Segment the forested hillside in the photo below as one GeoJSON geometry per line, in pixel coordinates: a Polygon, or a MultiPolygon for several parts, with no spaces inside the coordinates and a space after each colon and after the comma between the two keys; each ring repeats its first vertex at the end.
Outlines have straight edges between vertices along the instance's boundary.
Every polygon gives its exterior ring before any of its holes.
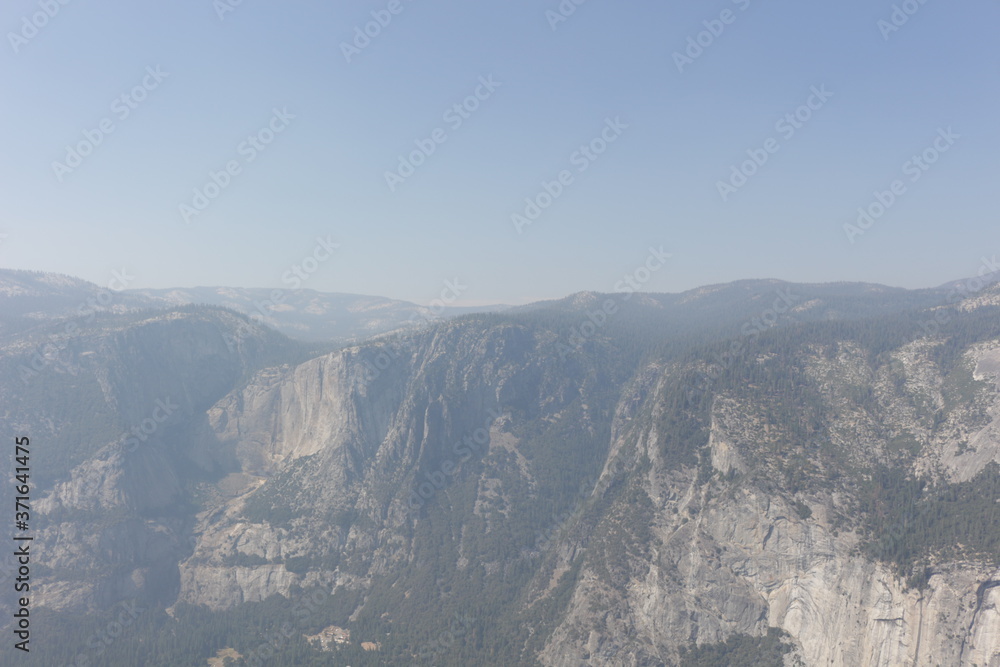
{"type": "Polygon", "coordinates": [[[37,444],[37,659],[69,665],[78,655],[105,665],[189,665],[227,654],[234,665],[444,665],[989,664],[1000,652],[1000,623],[993,598],[1000,576],[1000,293],[995,286],[959,303],[936,289],[913,292],[863,285],[800,285],[755,280],[676,295],[586,294],[500,313],[473,315],[349,347],[305,347],[226,309],[204,307],[98,314],[72,337],[55,361],[33,370],[32,355],[59,320],[6,333],[1,355],[5,437],[28,433],[37,444]],[[177,408],[144,439],[128,437],[166,399],[177,408]],[[350,641],[322,650],[306,638],[332,626],[350,630],[350,641]],[[113,638],[105,630],[125,613],[129,623],[113,638]]]}

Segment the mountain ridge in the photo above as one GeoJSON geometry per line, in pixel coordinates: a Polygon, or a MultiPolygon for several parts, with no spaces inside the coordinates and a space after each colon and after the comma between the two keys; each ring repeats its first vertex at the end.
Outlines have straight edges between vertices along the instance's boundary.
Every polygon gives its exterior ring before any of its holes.
{"type": "Polygon", "coordinates": [[[349,664],[539,665],[690,664],[715,652],[782,653],[807,665],[987,664],[1000,656],[999,592],[988,582],[1000,580],[1000,510],[992,500],[1000,490],[1000,312],[990,287],[952,303],[942,291],[892,292],[754,281],[687,300],[676,296],[583,293],[533,309],[471,314],[324,350],[286,338],[248,317],[211,305],[86,317],[61,354],[65,366],[43,368],[23,382],[16,369],[30,363],[30,339],[45,327],[7,333],[0,355],[4,438],[26,432],[49,446],[40,465],[38,602],[50,621],[69,635],[123,600],[136,599],[153,610],[134,639],[160,642],[164,665],[190,664],[234,645],[243,656],[261,649],[247,630],[284,620],[297,630],[280,645],[281,653],[329,660],[303,639],[329,626],[351,629],[352,644],[333,649],[349,664]],[[143,439],[129,439],[165,404],[172,414],[143,439]],[[296,602],[319,591],[324,602],[303,619],[291,612],[296,602]],[[177,636],[196,637],[214,650],[196,655],[177,636]],[[452,618],[462,618],[462,635],[440,643],[452,618]],[[365,653],[361,640],[381,648],[365,653]]]}

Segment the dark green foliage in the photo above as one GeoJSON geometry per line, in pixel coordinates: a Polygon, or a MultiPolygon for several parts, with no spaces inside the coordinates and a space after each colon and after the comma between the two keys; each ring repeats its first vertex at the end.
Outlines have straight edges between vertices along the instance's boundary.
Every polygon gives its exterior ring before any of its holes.
{"type": "Polygon", "coordinates": [[[932,486],[924,479],[915,478],[899,467],[877,469],[861,488],[858,495],[858,508],[864,519],[863,528],[868,539],[864,548],[869,555],[895,565],[898,576],[911,579],[911,586],[926,582],[927,575],[922,564],[930,560],[978,557],[1000,565],[1000,467],[993,462],[969,482],[932,486]]]}
{"type": "Polygon", "coordinates": [[[715,644],[707,644],[696,648],[682,649],[680,667],[784,667],[784,655],[792,651],[793,647],[783,641],[789,636],[783,630],[771,627],[765,636],[757,637],[746,635],[732,635],[727,641],[715,644]]]}
{"type": "MultiPolygon", "coordinates": [[[[107,403],[98,379],[93,374],[84,372],[70,373],[53,363],[35,375],[25,376],[27,381],[22,382],[21,375],[31,362],[26,358],[5,358],[0,364],[0,385],[12,394],[4,406],[5,411],[12,411],[20,405],[29,406],[34,413],[30,417],[44,420],[49,429],[32,428],[29,433],[32,441],[32,484],[39,488],[49,487],[56,481],[66,477],[73,466],[91,456],[108,443],[123,438],[127,431],[120,423],[107,403]]],[[[3,419],[0,423],[0,435],[4,442],[11,442],[16,435],[24,435],[23,430],[15,433],[13,420],[3,419]]]]}
{"type": "Polygon", "coordinates": [[[284,566],[287,571],[297,574],[306,574],[309,570],[312,563],[312,559],[308,557],[289,557],[284,562],[284,566]]]}
{"type": "MultiPolygon", "coordinates": [[[[315,651],[303,637],[330,625],[346,625],[348,612],[343,609],[356,607],[358,598],[350,595],[329,595],[320,590],[303,591],[295,589],[289,599],[274,596],[263,602],[245,604],[226,612],[212,612],[204,608],[178,604],[171,618],[162,608],[138,604],[119,605],[104,614],[78,615],[41,610],[33,613],[32,664],[64,665],[84,655],[91,665],[106,667],[187,667],[204,663],[220,649],[232,647],[245,657],[235,665],[248,665],[247,658],[257,655],[262,659],[254,664],[280,667],[329,665],[332,654],[315,651]]],[[[377,654],[364,655],[356,644],[352,650],[338,652],[334,664],[378,665],[377,654]]],[[[362,623],[351,634],[362,642],[373,636],[362,623]]]]}
{"type": "Polygon", "coordinates": [[[238,552],[236,554],[225,559],[225,564],[234,567],[255,567],[268,564],[267,559],[255,554],[249,554],[238,552]]]}

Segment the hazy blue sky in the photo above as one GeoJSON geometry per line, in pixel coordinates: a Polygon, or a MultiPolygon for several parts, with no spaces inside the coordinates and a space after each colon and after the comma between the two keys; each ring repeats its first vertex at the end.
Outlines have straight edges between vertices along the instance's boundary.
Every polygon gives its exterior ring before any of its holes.
{"type": "Polygon", "coordinates": [[[64,272],[105,284],[124,266],[135,287],[215,285],[286,287],[292,265],[315,269],[301,285],[319,290],[376,294],[427,303],[457,277],[465,303],[522,302],[585,290],[607,291],[647,260],[651,245],[673,255],[643,286],[650,291],[675,291],[742,278],[774,277],[798,281],[864,280],[908,287],[929,286],[976,273],[983,257],[1000,253],[996,203],[1000,126],[997,122],[1000,6],[994,0],[902,2],[887,0],[715,0],[708,2],[588,0],[557,23],[558,0],[344,2],[233,0],[164,2],[7,0],[0,11],[3,32],[0,119],[0,266],[64,272]],[[562,193],[520,234],[511,219],[565,170],[562,193]],[[181,212],[231,160],[239,170],[197,216],[181,212]],[[412,174],[390,187],[384,174],[427,140],[436,148],[412,174]],[[844,231],[898,179],[896,200],[860,234],[844,231]],[[719,187],[750,152],[768,160],[723,200],[719,187]],[[392,20],[345,57],[344,49],[374,16],[392,20]],[[87,151],[101,125],[114,128],[70,171],[67,146],[87,151]],[[312,260],[318,236],[340,245],[324,263],[312,260]],[[701,36],[705,46],[679,69],[676,56],[701,36]],[[602,149],[601,133],[614,140],[593,160],[576,151],[589,144],[602,149]],[[810,100],[798,128],[777,122],[810,100]],[[451,110],[478,91],[483,100],[470,100],[466,119],[451,110]],[[906,164],[926,151],[935,164],[906,164]],[[273,121],[275,108],[295,118],[273,121]],[[833,93],[824,102],[811,89],[833,93]]]}

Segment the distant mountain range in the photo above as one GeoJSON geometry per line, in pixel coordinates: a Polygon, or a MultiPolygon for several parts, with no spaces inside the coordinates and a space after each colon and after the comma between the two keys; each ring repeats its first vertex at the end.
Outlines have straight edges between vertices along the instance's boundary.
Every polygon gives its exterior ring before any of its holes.
{"type": "MultiPolygon", "coordinates": [[[[347,343],[390,332],[410,329],[468,314],[508,311],[512,313],[571,308],[579,304],[598,301],[599,293],[583,291],[560,299],[542,301],[515,307],[502,304],[470,307],[440,306],[430,307],[387,297],[342,293],[328,293],[307,289],[293,290],[258,288],[208,287],[113,290],[78,278],[53,273],[0,269],[0,305],[6,317],[0,324],[0,331],[13,327],[19,330],[36,322],[78,315],[89,318],[94,311],[118,313],[142,309],[162,309],[195,304],[219,306],[239,312],[298,341],[347,343]]],[[[856,315],[860,303],[873,309],[865,315],[877,315],[884,299],[857,299],[862,296],[883,295],[897,307],[925,306],[948,295],[969,296],[1000,280],[1000,271],[977,278],[950,281],[936,288],[909,290],[868,283],[795,284],[773,279],[745,280],[701,287],[678,293],[641,293],[638,301],[661,308],[679,307],[716,312],[730,305],[748,304],[772,294],[783,285],[807,287],[813,298],[822,297],[824,319],[836,319],[848,311],[856,315]]],[[[817,305],[815,300],[809,305],[799,304],[798,311],[817,305]]]]}
{"type": "MultiPolygon", "coordinates": [[[[112,292],[65,276],[7,271],[0,274],[0,443],[31,437],[31,526],[32,664],[126,666],[187,667],[225,656],[235,665],[304,665],[504,667],[935,665],[1000,665],[1000,285],[972,283],[916,291],[859,283],[813,285],[750,279],[673,294],[582,292],[557,300],[411,326],[412,303],[349,295],[287,294],[269,311],[276,325],[362,337],[365,331],[392,330],[350,345],[297,341],[245,315],[268,291],[214,289],[112,292]],[[101,640],[112,626],[121,637],[101,640]]],[[[9,587],[18,567],[12,552],[0,560],[0,584],[9,587]]],[[[0,595],[0,631],[10,634],[12,597],[0,595]]],[[[15,456],[0,457],[0,478],[16,480],[15,456]]],[[[0,484],[0,505],[14,507],[17,486],[0,484]]]]}
{"type": "Polygon", "coordinates": [[[294,339],[312,342],[348,342],[387,332],[412,328],[464,314],[505,310],[506,306],[461,307],[438,305],[429,307],[410,302],[382,297],[340,293],[325,293],[308,289],[288,290],[284,289],[209,287],[117,290],[104,288],[80,279],[57,274],[0,269],[0,305],[8,317],[17,316],[28,322],[78,314],[88,318],[95,311],[123,312],[138,309],[159,309],[196,304],[220,306],[237,311],[294,339]]]}
{"type": "Polygon", "coordinates": [[[470,313],[498,311],[505,309],[505,305],[474,307],[439,306],[433,308],[406,301],[383,297],[341,293],[326,293],[308,289],[290,290],[258,288],[196,287],[192,288],[130,290],[129,294],[140,296],[154,302],[171,306],[193,304],[218,305],[246,314],[293,338],[306,341],[355,340],[386,332],[413,327],[470,313]]]}

